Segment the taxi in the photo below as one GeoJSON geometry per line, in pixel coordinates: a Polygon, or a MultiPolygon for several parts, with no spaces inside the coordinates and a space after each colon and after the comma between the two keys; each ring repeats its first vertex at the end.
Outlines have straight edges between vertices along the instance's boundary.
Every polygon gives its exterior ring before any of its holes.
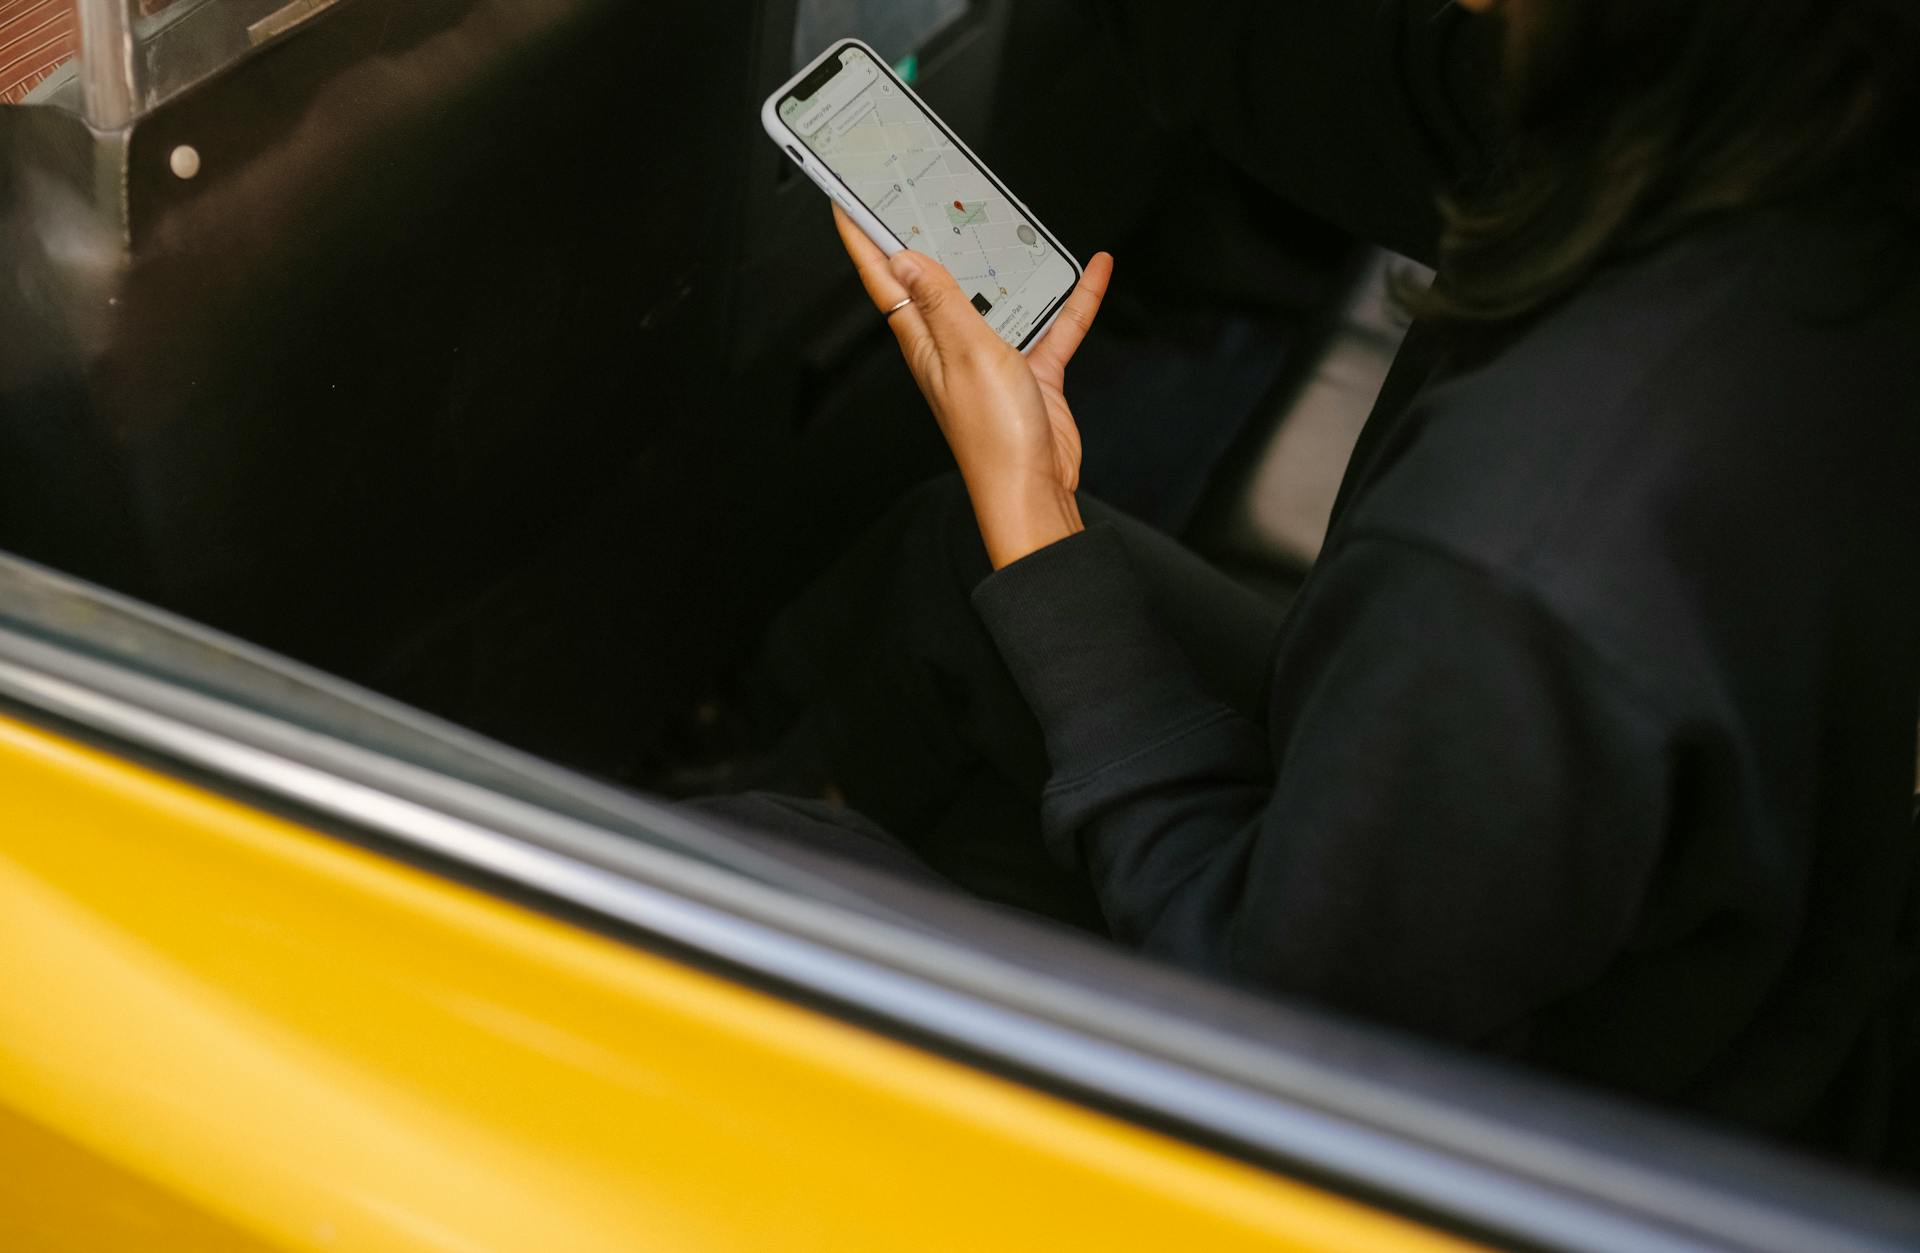
{"type": "MultiPolygon", "coordinates": [[[[0,547],[0,759],[0,1247],[8,1250],[1183,1249],[1898,1249],[1920,1245],[1920,1203],[1910,1193],[1763,1145],[1143,961],[1062,929],[700,820],[616,781],[657,710],[680,707],[762,614],[938,451],[897,421],[851,465],[840,396],[901,386],[868,370],[871,320],[858,320],[816,202],[754,133],[751,107],[837,13],[793,0],[680,6],[603,0],[0,0],[0,547]],[[788,504],[796,476],[813,491],[808,526],[747,525],[749,502],[788,504]]],[[[873,18],[956,125],[988,127],[997,78],[1059,48],[1070,5],[923,0],[873,18]]]]}

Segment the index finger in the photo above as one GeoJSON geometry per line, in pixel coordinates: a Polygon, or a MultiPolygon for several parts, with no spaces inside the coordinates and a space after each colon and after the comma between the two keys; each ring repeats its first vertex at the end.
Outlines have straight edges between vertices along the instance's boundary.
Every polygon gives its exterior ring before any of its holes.
{"type": "Polygon", "coordinates": [[[854,262],[864,287],[878,310],[887,314],[887,323],[898,341],[911,369],[918,373],[931,354],[931,342],[924,321],[909,299],[911,292],[892,271],[887,254],[835,202],[833,210],[843,245],[854,262]]]}
{"type": "Polygon", "coordinates": [[[892,308],[908,295],[907,290],[891,272],[885,252],[835,203],[832,208],[842,243],[855,266],[864,287],[877,308],[883,310],[892,308]]]}

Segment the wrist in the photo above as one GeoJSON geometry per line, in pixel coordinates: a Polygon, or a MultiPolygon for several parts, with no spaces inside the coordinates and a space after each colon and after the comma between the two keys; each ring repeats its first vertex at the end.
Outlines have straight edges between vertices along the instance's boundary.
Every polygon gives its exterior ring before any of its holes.
{"type": "Polygon", "coordinates": [[[1006,484],[985,492],[969,489],[980,531],[993,567],[996,571],[1086,529],[1074,495],[1056,483],[1009,488],[1006,484]]]}

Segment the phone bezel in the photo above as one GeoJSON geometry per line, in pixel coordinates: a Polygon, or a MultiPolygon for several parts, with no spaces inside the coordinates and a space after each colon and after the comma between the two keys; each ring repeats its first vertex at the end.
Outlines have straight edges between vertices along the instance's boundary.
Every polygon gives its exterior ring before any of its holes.
{"type": "Polygon", "coordinates": [[[1018,348],[1025,353],[1049,331],[1085,271],[1079,261],[991,169],[893,69],[870,45],[854,37],[837,41],[769,96],[763,107],[763,124],[771,139],[787,153],[800,156],[803,169],[816,184],[853,217],[867,235],[890,256],[908,247],[875,213],[780,114],[780,106],[805,82],[826,64],[852,49],[859,49],[902,92],[1033,226],[1071,267],[1074,281],[1052,301],[1018,348]]]}

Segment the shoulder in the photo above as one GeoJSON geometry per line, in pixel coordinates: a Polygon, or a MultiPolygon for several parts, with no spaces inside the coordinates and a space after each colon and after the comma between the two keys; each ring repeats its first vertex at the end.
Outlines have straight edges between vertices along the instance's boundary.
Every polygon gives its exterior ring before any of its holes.
{"type": "MultiPolygon", "coordinates": [[[[1831,281],[1843,263],[1829,237],[1796,223],[1766,220],[1691,240],[1604,274],[1482,367],[1433,386],[1396,420],[1391,460],[1374,471],[1350,509],[1354,523],[1418,535],[1487,564],[1510,567],[1532,564],[1598,519],[1631,511],[1683,525],[1689,502],[1711,501],[1732,511],[1763,510],[1784,497],[1802,499],[1834,474],[1862,474],[1861,489],[1897,471],[1909,485],[1920,466],[1920,283],[1907,276],[1895,290],[1831,281]]],[[[1871,255],[1843,259],[1864,270],[1871,255]]]]}
{"type": "Polygon", "coordinates": [[[1432,387],[1399,421],[1390,462],[1374,470],[1340,523],[1342,531],[1405,537],[1527,586],[1563,618],[1602,630],[1672,631],[1675,606],[1703,614],[1740,612],[1750,586],[1775,585],[1782,569],[1805,571],[1810,602],[1832,554],[1850,546],[1891,562],[1916,555],[1915,477],[1920,474],[1920,287],[1910,276],[1876,290],[1860,240],[1793,220],[1762,219],[1693,239],[1602,275],[1582,294],[1543,319],[1487,366],[1432,387]]]}

